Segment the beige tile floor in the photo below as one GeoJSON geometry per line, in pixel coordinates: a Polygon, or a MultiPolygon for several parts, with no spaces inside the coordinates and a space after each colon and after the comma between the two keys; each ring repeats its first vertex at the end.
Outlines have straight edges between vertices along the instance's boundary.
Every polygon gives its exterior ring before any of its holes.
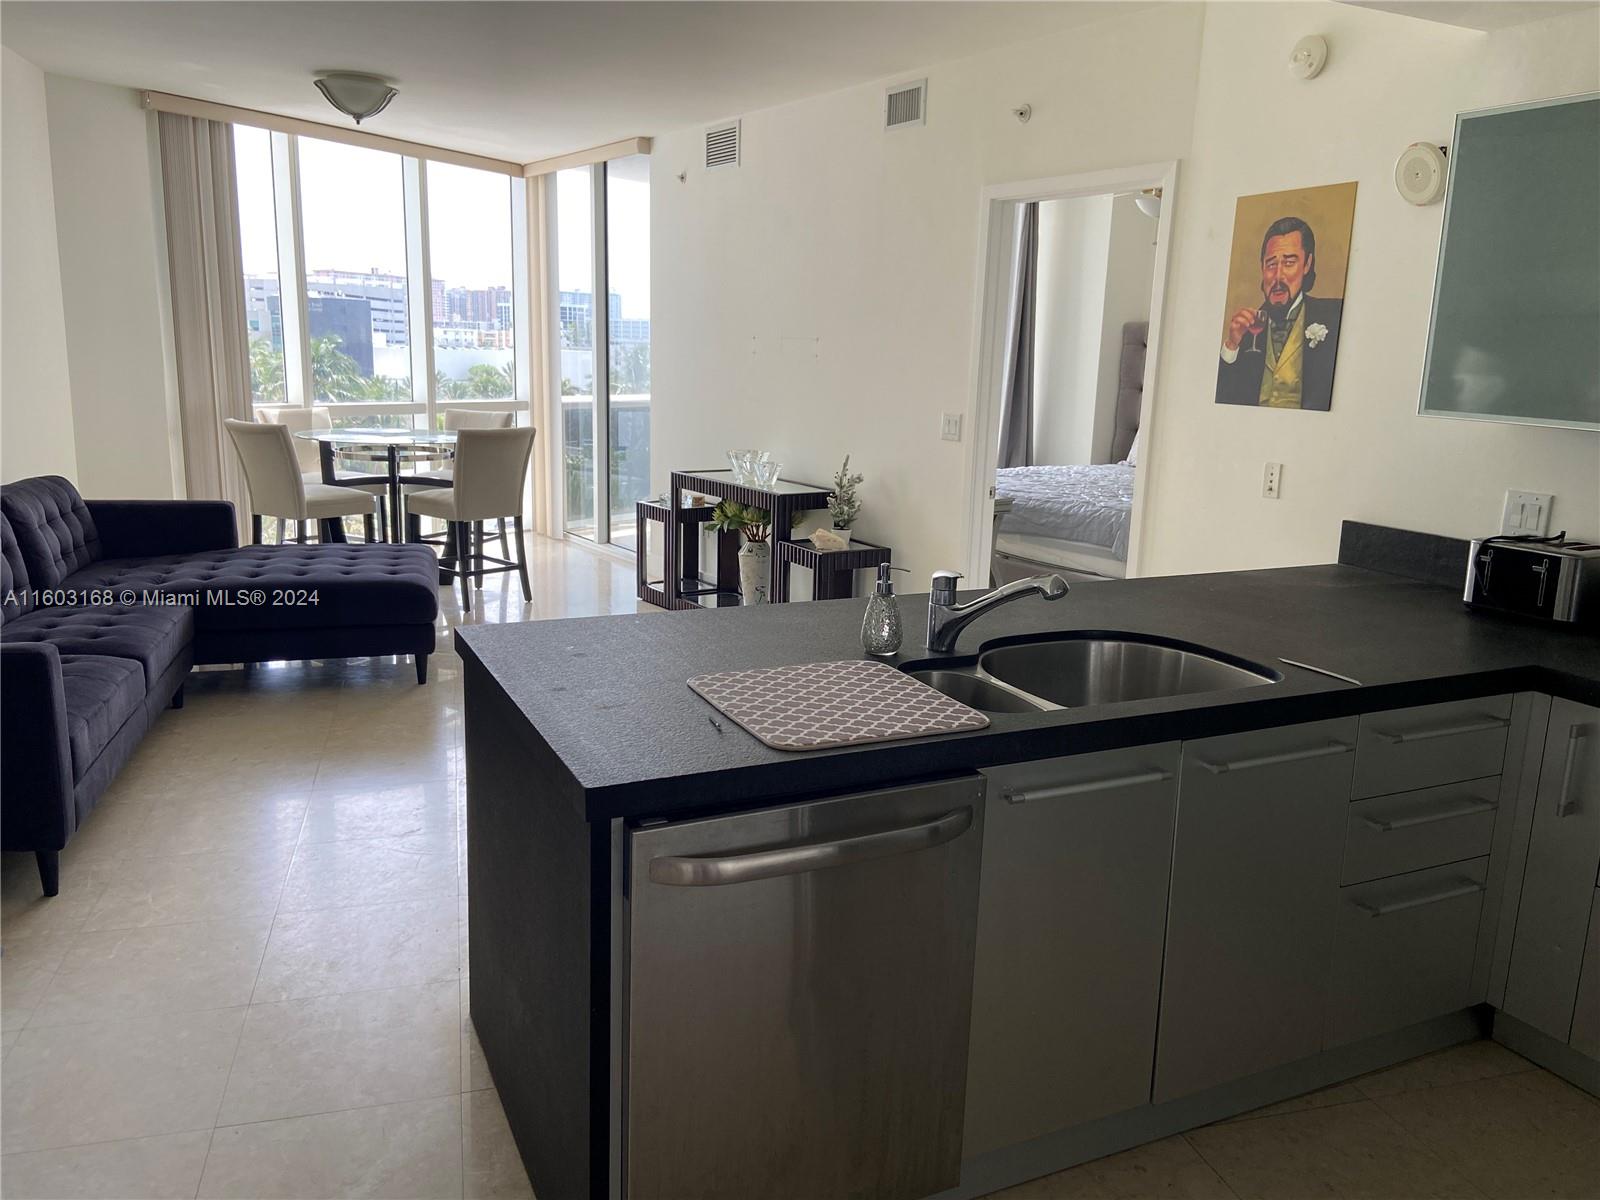
{"type": "MultiPolygon", "coordinates": [[[[409,661],[375,660],[200,671],[189,683],[186,708],[165,714],[63,855],[61,896],[41,898],[31,855],[6,855],[0,867],[0,1192],[11,1197],[508,1197],[532,1195],[470,1025],[463,848],[461,671],[448,636],[461,617],[449,595],[427,687],[417,688],[409,661]]],[[[470,621],[507,621],[637,611],[632,565],[579,546],[532,538],[533,603],[525,605],[513,576],[488,579],[470,621]]]]}
{"type": "MultiPolygon", "coordinates": [[[[6,1198],[141,1197],[494,1197],[532,1194],[468,1019],[460,665],[447,641],[458,612],[448,597],[430,683],[418,689],[408,663],[376,660],[201,672],[190,684],[187,708],[165,715],[64,854],[62,895],[40,899],[31,856],[7,855],[0,867],[0,1191],[6,1198]]],[[[1012,1189],[1009,1197],[1585,1196],[1600,1193],[1600,1104],[1497,1046],[1479,1042],[1012,1189]]],[[[581,547],[533,538],[534,602],[492,578],[470,619],[504,621],[636,611],[631,566],[581,547]]]]}
{"type": "Polygon", "coordinates": [[[1193,1200],[1298,1200],[1311,1197],[1368,1198],[1372,1200],[1527,1200],[1533,1196],[1587,1200],[1600,1194],[1600,1102],[1493,1042],[1478,1040],[1244,1115],[1106,1158],[995,1194],[1008,1200],[1068,1200],[1072,1198],[1184,1197],[1193,1200]]]}

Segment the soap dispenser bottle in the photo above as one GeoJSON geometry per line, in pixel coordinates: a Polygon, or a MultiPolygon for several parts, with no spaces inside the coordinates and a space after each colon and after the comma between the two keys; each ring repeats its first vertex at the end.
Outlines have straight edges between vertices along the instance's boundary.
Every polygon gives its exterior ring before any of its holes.
{"type": "Polygon", "coordinates": [[[874,592],[869,598],[861,632],[862,647],[870,654],[880,656],[892,656],[899,651],[902,640],[902,628],[898,602],[894,589],[891,572],[897,570],[906,571],[883,562],[878,567],[878,576],[874,592]]]}

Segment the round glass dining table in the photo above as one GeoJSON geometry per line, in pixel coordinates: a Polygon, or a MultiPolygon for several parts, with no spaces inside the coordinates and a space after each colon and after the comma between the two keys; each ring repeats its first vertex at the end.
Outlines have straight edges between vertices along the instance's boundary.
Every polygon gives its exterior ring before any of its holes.
{"type": "MultiPolygon", "coordinates": [[[[401,465],[452,458],[457,435],[455,431],[341,428],[304,430],[293,434],[296,438],[318,442],[323,483],[341,485],[336,468],[336,455],[377,463],[385,470],[364,477],[363,482],[382,480],[387,484],[390,517],[388,528],[391,541],[404,542],[401,485],[404,478],[401,465]]],[[[432,481],[422,478],[435,486],[450,486],[445,480],[432,481]]]]}

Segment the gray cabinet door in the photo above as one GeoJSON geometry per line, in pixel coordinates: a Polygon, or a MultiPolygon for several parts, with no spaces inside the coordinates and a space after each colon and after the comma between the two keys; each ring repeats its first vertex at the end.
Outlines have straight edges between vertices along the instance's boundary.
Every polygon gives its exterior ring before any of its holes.
{"type": "Polygon", "coordinates": [[[1159,1103],[1314,1054],[1320,1049],[1324,990],[1339,881],[1346,808],[1350,797],[1357,721],[1350,718],[1184,743],[1160,1012],[1154,1098],[1159,1103]]]}
{"type": "Polygon", "coordinates": [[[1553,701],[1542,761],[1504,1003],[1505,1012],[1565,1044],[1570,1035],[1600,852],[1600,710],[1560,699],[1553,701]]]}
{"type": "Polygon", "coordinates": [[[981,880],[964,1144],[966,1158],[1149,1102],[1180,748],[1176,742],[1133,749],[1025,764],[990,771],[981,880]]]}
{"type": "Polygon", "coordinates": [[[1593,1059],[1600,1060],[1600,889],[1596,889],[1591,910],[1587,939],[1570,1038],[1572,1048],[1593,1059]]]}

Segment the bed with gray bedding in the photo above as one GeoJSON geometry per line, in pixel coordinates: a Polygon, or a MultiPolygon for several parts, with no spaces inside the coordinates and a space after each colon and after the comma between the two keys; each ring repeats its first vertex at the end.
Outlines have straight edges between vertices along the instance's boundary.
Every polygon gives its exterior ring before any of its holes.
{"type": "Polygon", "coordinates": [[[1098,547],[1125,561],[1127,554],[1129,517],[1132,503],[1135,467],[1122,464],[1036,466],[1000,469],[996,477],[997,498],[1011,500],[1011,511],[1000,518],[999,533],[1035,538],[1046,538],[1098,547]]]}

